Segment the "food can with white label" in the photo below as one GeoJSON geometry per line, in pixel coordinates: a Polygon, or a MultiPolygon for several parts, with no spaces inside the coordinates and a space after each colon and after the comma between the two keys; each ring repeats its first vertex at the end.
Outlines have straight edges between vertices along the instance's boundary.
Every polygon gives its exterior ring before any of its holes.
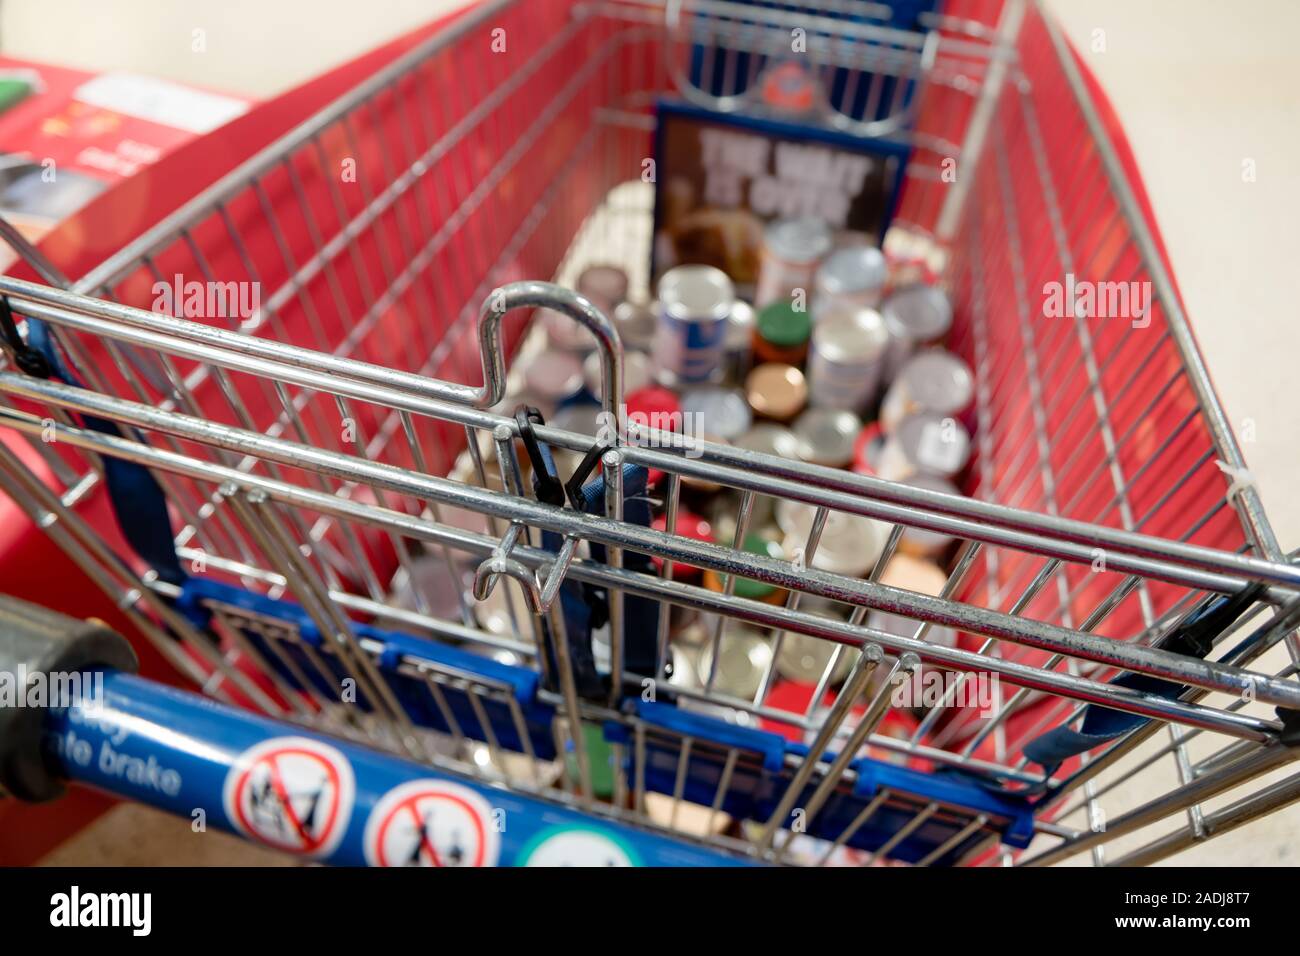
{"type": "Polygon", "coordinates": [[[890,338],[880,314],[873,309],[837,304],[828,309],[813,326],[808,364],[809,402],[814,407],[837,409],[861,413],[873,402],[880,387],[890,346],[890,338]]]}
{"type": "Polygon", "coordinates": [[[811,295],[818,266],[831,250],[833,243],[831,231],[825,222],[816,217],[777,220],[768,225],[765,230],[754,305],[758,310],[775,301],[789,300],[797,289],[811,295]]]}
{"type": "Polygon", "coordinates": [[[862,245],[843,248],[831,253],[820,266],[815,277],[813,300],[813,317],[815,322],[829,308],[839,306],[875,308],[879,306],[888,277],[887,262],[882,252],[873,246],[862,245]]]}
{"type": "Polygon", "coordinates": [[[911,357],[901,368],[891,384],[881,404],[879,419],[886,433],[893,432],[905,417],[920,412],[932,412],[944,417],[960,419],[970,410],[974,400],[974,377],[969,367],[962,359],[943,349],[936,348],[922,351],[911,357]]]}
{"type": "Polygon", "coordinates": [[[889,480],[902,481],[919,473],[951,479],[964,469],[971,456],[971,438],[965,426],[954,418],[927,411],[905,416],[884,441],[879,451],[876,469],[878,476],[889,480]]]}
{"type": "Polygon", "coordinates": [[[911,355],[922,347],[939,343],[951,330],[953,319],[953,310],[947,294],[940,288],[928,285],[915,284],[898,289],[883,302],[881,313],[892,340],[886,376],[892,378],[911,355]]]}
{"type": "Polygon", "coordinates": [[[701,383],[721,378],[729,317],[736,301],[733,283],[720,269],[703,265],[683,265],[669,270],[660,279],[658,289],[660,309],[653,352],[664,384],[701,383]]]}

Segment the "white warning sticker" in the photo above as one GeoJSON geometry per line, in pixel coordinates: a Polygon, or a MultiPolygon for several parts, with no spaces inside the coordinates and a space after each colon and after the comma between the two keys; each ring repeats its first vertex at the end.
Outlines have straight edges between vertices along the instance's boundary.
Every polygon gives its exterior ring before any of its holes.
{"type": "Polygon", "coordinates": [[[281,850],[313,857],[327,857],[338,845],[350,821],[355,797],[355,778],[351,767],[343,753],[324,743],[304,737],[282,737],[268,740],[242,752],[226,775],[223,797],[225,812],[232,825],[245,836],[281,850]]]}
{"type": "Polygon", "coordinates": [[[405,783],[388,792],[376,804],[367,821],[364,837],[364,856],[371,866],[482,867],[496,866],[500,851],[500,835],[492,817],[492,809],[485,799],[474,790],[448,781],[425,779],[405,783]]]}

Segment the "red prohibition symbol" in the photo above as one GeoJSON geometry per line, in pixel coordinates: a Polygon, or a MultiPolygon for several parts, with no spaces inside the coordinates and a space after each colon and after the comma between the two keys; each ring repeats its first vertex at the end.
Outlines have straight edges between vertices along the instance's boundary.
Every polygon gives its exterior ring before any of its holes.
{"type": "Polygon", "coordinates": [[[495,866],[499,855],[500,838],[492,817],[492,808],[476,791],[447,781],[428,779],[408,782],[391,790],[378,802],[368,818],[364,839],[365,859],[372,866],[476,867],[495,866]]]}
{"type": "Polygon", "coordinates": [[[226,815],[234,828],[251,839],[284,851],[315,857],[326,857],[336,848],[351,818],[355,797],[355,783],[352,768],[342,753],[328,745],[306,737],[273,738],[243,752],[227,774],[223,795],[226,815]]]}

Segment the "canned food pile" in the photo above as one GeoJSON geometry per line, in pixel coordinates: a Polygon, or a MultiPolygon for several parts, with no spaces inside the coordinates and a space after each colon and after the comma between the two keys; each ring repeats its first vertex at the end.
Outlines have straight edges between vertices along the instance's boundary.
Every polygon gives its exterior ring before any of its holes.
{"type": "MultiPolygon", "coordinates": [[[[630,299],[628,275],[615,265],[590,265],[578,274],[575,288],[613,319],[625,350],[625,416],[630,423],[818,465],[844,469],[957,495],[970,458],[974,376],[965,362],[942,346],[952,324],[952,307],[945,291],[912,261],[895,262],[859,237],[841,245],[823,221],[804,218],[779,220],[768,226],[753,301],[740,297],[730,276],[714,266],[687,264],[670,267],[657,279],[655,302],[630,299]]],[[[851,669],[851,656],[829,642],[790,632],[768,632],[675,606],[669,623],[671,683],[707,691],[711,700],[729,698],[801,713],[829,698],[851,669]]],[[[521,353],[505,407],[533,406],[553,426],[595,436],[601,426],[601,369],[594,336],[568,316],[542,309],[543,344],[521,353]]],[[[741,494],[700,478],[682,477],[672,532],[794,562],[801,562],[817,508],[798,502],[757,494],[738,538],[741,494]]],[[[831,511],[807,566],[861,578],[870,574],[884,550],[891,527],[874,519],[831,511]]],[[[879,576],[882,583],[933,596],[943,588],[954,545],[950,536],[908,528],[879,576]]],[[[672,578],[752,600],[787,605],[790,592],[763,582],[675,564],[672,578]]],[[[874,610],[864,620],[871,628],[911,637],[917,623],[874,610]]],[[[667,530],[663,474],[648,475],[654,529],[667,530]]],[[[847,618],[850,606],[799,594],[799,610],[847,618]]],[[[572,474],[578,454],[553,448],[559,474],[572,474]]],[[[893,710],[882,732],[906,733],[909,714],[893,710]]],[[[926,639],[952,647],[956,635],[939,626],[926,639]]],[[[714,713],[745,724],[755,719],[745,712],[712,707],[714,713]]],[[[597,632],[593,637],[598,664],[609,643],[597,632]]],[[[794,728],[763,720],[763,726],[794,738],[794,728]]]]}

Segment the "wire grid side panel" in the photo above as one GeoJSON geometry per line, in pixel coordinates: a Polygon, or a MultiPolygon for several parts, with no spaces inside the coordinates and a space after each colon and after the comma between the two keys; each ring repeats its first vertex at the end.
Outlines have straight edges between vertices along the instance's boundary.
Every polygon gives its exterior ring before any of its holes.
{"type": "MultiPolygon", "coordinates": [[[[520,11],[520,4],[506,12],[507,52],[495,55],[487,28],[442,50],[257,175],[132,268],[109,291],[119,301],[146,307],[156,304],[158,282],[258,283],[262,310],[250,319],[186,313],[188,317],[391,367],[473,384],[482,379],[475,320],[480,304],[497,285],[521,279],[550,278],[582,224],[616,182],[637,176],[649,148],[645,127],[597,121],[598,110],[662,79],[657,31],[608,19],[576,20],[520,11]]],[[[69,351],[91,388],[157,406],[399,466],[446,473],[465,437],[462,429],[430,418],[414,420],[424,458],[415,457],[397,416],[379,406],[339,407],[333,400],[257,378],[223,377],[201,363],[74,334],[69,351]]],[[[166,490],[183,525],[182,544],[233,558],[248,558],[249,546],[221,528],[196,533],[211,516],[210,491],[184,479],[166,479],[166,490]]],[[[394,557],[386,549],[354,548],[373,566],[374,580],[385,581],[394,557]]],[[[167,447],[231,466],[237,458],[162,438],[167,447]]],[[[529,316],[522,310],[506,317],[507,347],[513,349],[529,316]]],[[[293,480],[319,485],[319,477],[304,471],[293,480]]]]}
{"type": "Polygon", "coordinates": [[[990,42],[998,23],[1003,0],[951,0],[940,7],[945,19],[935,27],[939,37],[938,54],[927,79],[918,93],[915,122],[912,127],[913,148],[895,216],[895,223],[929,236],[933,234],[953,182],[951,172],[961,175],[961,154],[980,90],[989,70],[988,54],[969,53],[947,41],[969,44],[973,38],[990,42]]]}
{"type": "MultiPolygon", "coordinates": [[[[1018,46],[1028,83],[1008,86],[1001,96],[955,248],[950,277],[961,320],[956,348],[971,361],[980,384],[978,450],[968,493],[1002,504],[1229,550],[1245,547],[1245,532],[1224,496],[1225,483],[1216,465],[1216,448],[1128,227],[1037,13],[1027,17],[1018,46]],[[1070,290],[1094,295],[1094,306],[1069,304],[1070,290]]],[[[1055,617],[1078,626],[1124,583],[1121,576],[1107,572],[1101,552],[1092,567],[1071,567],[1056,601],[1055,617]]],[[[1097,630],[1115,637],[1131,636],[1186,596],[1182,589],[1143,580],[1097,630]]],[[[1012,596],[1042,563],[1037,559],[1003,551],[976,586],[1012,596]]]]}
{"type": "MultiPolygon", "coordinates": [[[[259,171],[124,271],[99,294],[146,309],[159,302],[155,283],[193,280],[256,285],[261,308],[253,317],[185,313],[189,317],[390,367],[474,384],[481,373],[473,317],[493,286],[517,278],[549,278],[586,215],[620,176],[607,160],[613,153],[594,112],[621,94],[615,84],[629,79],[619,57],[652,62],[649,45],[635,51],[614,40],[625,24],[603,19],[571,19],[566,4],[520,4],[441,49],[259,171]],[[505,30],[505,51],[492,50],[496,29],[505,30]]],[[[257,428],[269,427],[281,414],[275,402],[250,400],[249,411],[257,428]]],[[[222,398],[206,388],[198,394],[204,412],[225,420],[222,398]]],[[[506,322],[511,345],[528,315],[520,313],[506,322]]],[[[86,346],[92,368],[101,354],[86,346]]]]}

